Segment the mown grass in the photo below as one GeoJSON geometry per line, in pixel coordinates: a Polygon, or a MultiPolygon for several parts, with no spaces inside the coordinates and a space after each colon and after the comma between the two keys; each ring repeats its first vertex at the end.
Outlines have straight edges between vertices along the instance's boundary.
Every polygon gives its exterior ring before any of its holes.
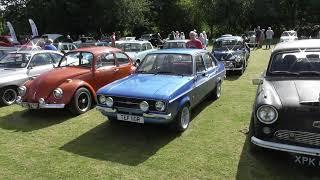
{"type": "Polygon", "coordinates": [[[251,54],[248,68],[244,75],[240,77],[234,75],[227,78],[223,85],[223,96],[215,102],[208,100],[199,105],[193,112],[193,120],[189,129],[181,135],[168,131],[166,127],[150,125],[137,125],[122,123],[118,125],[112,125],[98,112],[94,109],[87,113],[78,117],[73,117],[66,111],[49,111],[29,112],[17,106],[5,107],[0,108],[0,179],[7,179],[156,179],[305,179],[317,179],[318,173],[292,164],[292,160],[287,154],[269,151],[251,154],[248,150],[249,140],[246,135],[250,118],[252,105],[255,95],[256,87],[251,84],[251,79],[259,76],[266,66],[270,54],[269,50],[258,49],[251,54]]]}

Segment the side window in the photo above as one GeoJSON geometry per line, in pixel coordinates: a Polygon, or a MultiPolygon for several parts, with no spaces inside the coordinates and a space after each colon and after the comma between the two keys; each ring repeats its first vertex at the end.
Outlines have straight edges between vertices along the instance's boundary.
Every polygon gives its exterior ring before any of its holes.
{"type": "Polygon", "coordinates": [[[41,53],[43,54],[38,54],[34,55],[34,56],[31,62],[32,66],[35,67],[45,65],[52,64],[52,60],[49,54],[47,54],[41,53]]]}
{"type": "Polygon", "coordinates": [[[147,44],[145,43],[143,44],[142,45],[142,51],[148,50],[147,49],[147,44]]]}
{"type": "Polygon", "coordinates": [[[152,49],[152,45],[149,43],[147,43],[147,47],[148,51],[150,49],[152,49]]]}
{"type": "Polygon", "coordinates": [[[209,69],[214,67],[214,64],[212,63],[214,63],[212,58],[207,52],[203,57],[206,68],[209,69]]]}
{"type": "Polygon", "coordinates": [[[61,55],[53,53],[51,53],[51,56],[54,62],[55,63],[59,63],[62,57],[61,55]]]}
{"type": "Polygon", "coordinates": [[[120,65],[129,63],[129,59],[125,54],[121,53],[115,53],[118,64],[120,65]]]}
{"type": "Polygon", "coordinates": [[[199,55],[195,57],[196,65],[196,72],[201,72],[205,71],[205,65],[203,61],[201,56],[199,55]]]}
{"type": "Polygon", "coordinates": [[[102,54],[97,62],[97,66],[100,67],[110,66],[114,66],[115,64],[115,60],[113,54],[102,54]]]}

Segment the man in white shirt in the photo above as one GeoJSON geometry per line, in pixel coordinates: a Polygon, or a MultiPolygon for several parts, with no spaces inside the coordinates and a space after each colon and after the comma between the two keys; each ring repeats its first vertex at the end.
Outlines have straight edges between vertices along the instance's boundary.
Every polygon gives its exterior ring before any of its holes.
{"type": "Polygon", "coordinates": [[[272,31],[271,27],[268,27],[268,30],[266,32],[266,39],[267,41],[266,46],[266,50],[268,47],[268,45],[270,50],[271,46],[271,45],[274,34],[273,29],[272,31]]]}

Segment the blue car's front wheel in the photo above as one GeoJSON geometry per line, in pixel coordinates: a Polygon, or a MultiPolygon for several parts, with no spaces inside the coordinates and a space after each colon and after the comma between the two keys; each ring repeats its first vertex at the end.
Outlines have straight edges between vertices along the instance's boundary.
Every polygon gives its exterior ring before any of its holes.
{"type": "Polygon", "coordinates": [[[175,121],[176,127],[176,129],[180,132],[182,132],[186,130],[189,126],[191,118],[190,109],[188,104],[186,104],[186,106],[185,104],[181,110],[180,110],[178,115],[175,121]]]}

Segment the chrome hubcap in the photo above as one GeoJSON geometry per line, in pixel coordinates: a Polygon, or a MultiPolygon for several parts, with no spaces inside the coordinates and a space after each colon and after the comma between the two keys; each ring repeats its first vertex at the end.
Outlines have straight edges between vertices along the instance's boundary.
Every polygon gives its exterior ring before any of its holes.
{"type": "Polygon", "coordinates": [[[190,113],[188,107],[184,107],[181,114],[181,124],[183,129],[186,129],[188,127],[190,120],[190,113]]]}
{"type": "Polygon", "coordinates": [[[8,105],[10,105],[14,103],[17,97],[17,94],[15,90],[11,89],[6,89],[4,92],[4,93],[2,98],[4,102],[8,105]]]}
{"type": "Polygon", "coordinates": [[[87,92],[83,92],[79,94],[78,101],[78,108],[82,111],[87,111],[89,109],[90,105],[90,96],[87,92]]]}

